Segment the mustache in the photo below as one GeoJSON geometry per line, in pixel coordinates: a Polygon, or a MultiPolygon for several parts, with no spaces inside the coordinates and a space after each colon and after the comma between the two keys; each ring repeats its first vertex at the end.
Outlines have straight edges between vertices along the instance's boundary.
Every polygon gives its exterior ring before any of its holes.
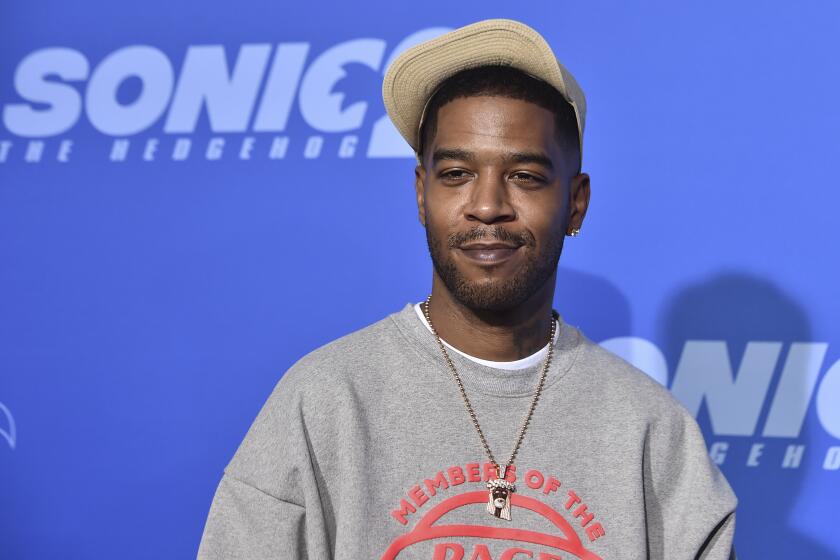
{"type": "Polygon", "coordinates": [[[535,238],[530,232],[524,231],[517,233],[511,232],[500,225],[488,228],[477,226],[466,231],[452,234],[448,237],[448,248],[456,248],[466,243],[481,240],[494,240],[517,244],[518,245],[531,246],[535,246],[535,238]]]}

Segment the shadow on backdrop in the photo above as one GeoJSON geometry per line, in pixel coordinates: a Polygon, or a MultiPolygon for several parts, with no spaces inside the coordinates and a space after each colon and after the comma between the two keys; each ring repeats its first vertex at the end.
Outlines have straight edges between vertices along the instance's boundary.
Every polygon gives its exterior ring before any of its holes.
{"type": "MultiPolygon", "coordinates": [[[[726,340],[733,375],[737,374],[748,341],[771,341],[783,344],[769,384],[754,433],[751,437],[714,435],[705,397],[696,416],[708,445],[718,441],[729,442],[729,449],[721,468],[738,496],[740,512],[750,511],[750,515],[736,515],[736,548],[740,558],[805,558],[814,560],[836,558],[836,554],[793,527],[789,521],[800,497],[806,469],[820,470],[820,466],[806,452],[798,469],[780,467],[784,451],[788,444],[806,445],[805,450],[812,449],[811,443],[822,439],[817,422],[806,420],[799,438],[774,438],[761,435],[790,345],[795,342],[812,342],[812,329],[803,308],[791,297],[770,281],[735,271],[724,271],[710,278],[681,288],[666,304],[657,327],[657,338],[669,363],[671,375],[669,386],[687,340],[726,340]],[[764,454],[758,467],[747,466],[750,446],[755,443],[765,443],[764,454]]],[[[798,397],[814,401],[809,389],[800,385],[793,389],[800,392],[798,397]]]]}
{"type": "Polygon", "coordinates": [[[631,332],[632,322],[630,307],[627,298],[613,283],[600,276],[562,267],[558,268],[554,307],[562,316],[565,322],[577,326],[585,335],[596,343],[614,337],[626,336],[631,332]]]}

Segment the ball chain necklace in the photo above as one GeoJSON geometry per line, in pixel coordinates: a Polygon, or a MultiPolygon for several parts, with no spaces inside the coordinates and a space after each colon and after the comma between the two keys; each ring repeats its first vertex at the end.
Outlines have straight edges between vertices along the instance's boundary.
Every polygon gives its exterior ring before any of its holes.
{"type": "Polygon", "coordinates": [[[425,317],[458,386],[468,412],[489,459],[496,469],[496,478],[487,481],[486,486],[489,491],[488,495],[487,510],[492,516],[510,521],[510,496],[516,491],[515,485],[505,479],[507,470],[512,466],[529,424],[543,387],[553,354],[554,339],[556,328],[556,315],[552,309],[552,316],[547,357],[532,401],[509,460],[503,470],[495,458],[487,442],[467,395],[463,384],[438,334],[432,325],[429,310],[429,306],[431,298],[431,293],[425,301],[423,308],[425,317]]]}

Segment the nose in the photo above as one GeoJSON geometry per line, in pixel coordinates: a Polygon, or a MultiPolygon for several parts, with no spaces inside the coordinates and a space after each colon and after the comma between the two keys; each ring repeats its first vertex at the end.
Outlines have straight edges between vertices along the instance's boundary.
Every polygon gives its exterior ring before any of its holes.
{"type": "Polygon", "coordinates": [[[516,219],[516,213],[509,199],[509,191],[504,179],[499,173],[488,171],[480,174],[472,184],[469,193],[469,199],[464,208],[465,219],[472,221],[480,221],[486,224],[492,224],[498,222],[511,221],[516,219]]]}

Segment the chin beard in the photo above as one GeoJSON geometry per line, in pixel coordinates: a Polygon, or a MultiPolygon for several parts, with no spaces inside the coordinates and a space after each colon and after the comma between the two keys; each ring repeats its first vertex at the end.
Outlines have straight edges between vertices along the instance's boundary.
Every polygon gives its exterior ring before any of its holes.
{"type": "MultiPolygon", "coordinates": [[[[491,277],[478,281],[470,281],[460,272],[449,253],[458,243],[450,241],[449,248],[443,247],[427,226],[426,234],[430,255],[436,271],[448,290],[459,303],[472,310],[505,311],[520,306],[544,286],[546,282],[556,271],[563,245],[563,237],[552,237],[542,254],[528,253],[524,264],[512,277],[504,279],[491,277]]],[[[532,237],[520,250],[525,250],[534,246],[532,237]]]]}

